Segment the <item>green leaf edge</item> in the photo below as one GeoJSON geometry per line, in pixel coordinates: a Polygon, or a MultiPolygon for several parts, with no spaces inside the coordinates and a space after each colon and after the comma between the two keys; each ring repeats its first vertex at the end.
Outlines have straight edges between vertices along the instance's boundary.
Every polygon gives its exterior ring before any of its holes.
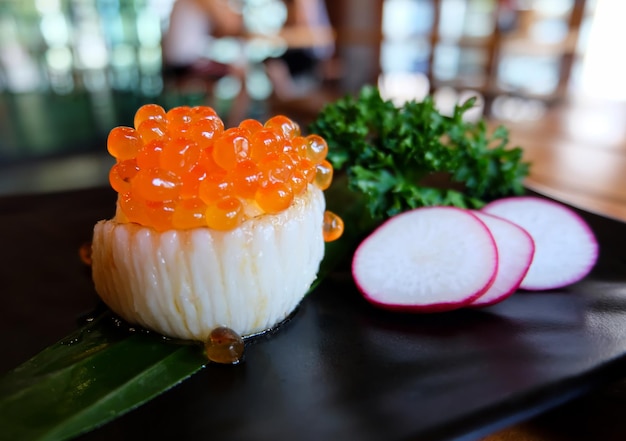
{"type": "Polygon", "coordinates": [[[112,314],[107,311],[91,323],[82,327],[0,378],[0,440],[63,440],[70,439],[104,424],[134,409],[174,386],[203,368],[206,362],[200,346],[177,344],[165,341],[157,336],[143,333],[122,333],[111,328],[112,314]],[[120,359],[120,354],[131,356],[120,359]]]}

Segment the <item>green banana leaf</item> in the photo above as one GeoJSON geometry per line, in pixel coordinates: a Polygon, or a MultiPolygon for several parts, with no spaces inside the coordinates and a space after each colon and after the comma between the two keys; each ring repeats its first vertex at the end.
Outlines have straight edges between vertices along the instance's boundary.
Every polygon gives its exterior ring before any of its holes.
{"type": "MultiPolygon", "coordinates": [[[[0,378],[0,440],[20,441],[31,440],[63,440],[70,439],[100,426],[128,412],[183,381],[201,369],[207,362],[201,345],[168,341],[156,335],[139,331],[132,333],[115,326],[112,314],[107,311],[62,340],[51,346],[0,378]]],[[[325,257],[321,264],[317,279],[310,292],[314,290],[328,274],[349,256],[364,227],[360,220],[364,207],[347,188],[345,180],[339,178],[327,192],[328,208],[340,215],[346,223],[346,230],[342,239],[326,244],[325,257]]]]}
{"type": "Polygon", "coordinates": [[[138,332],[131,334],[114,329],[112,316],[107,311],[90,323],[42,352],[4,376],[0,381],[0,440],[62,440],[71,438],[105,423],[131,410],[180,382],[202,368],[206,361],[200,346],[176,344],[146,333],[138,332]]]}

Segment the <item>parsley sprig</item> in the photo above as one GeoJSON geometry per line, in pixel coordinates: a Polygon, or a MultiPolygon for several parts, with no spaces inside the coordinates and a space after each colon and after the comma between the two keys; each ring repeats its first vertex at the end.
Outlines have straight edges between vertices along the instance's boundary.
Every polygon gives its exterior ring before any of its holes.
{"type": "Polygon", "coordinates": [[[523,179],[528,175],[529,164],[522,161],[522,148],[508,148],[508,131],[503,125],[488,133],[486,121],[470,122],[463,120],[464,113],[475,105],[474,98],[456,106],[451,116],[440,114],[431,96],[419,102],[411,101],[400,107],[382,98],[376,88],[367,85],[357,97],[347,96],[327,105],[310,126],[310,131],[324,137],[329,145],[329,159],[337,170],[346,170],[349,188],[365,195],[368,210],[373,218],[382,219],[412,208],[436,205],[450,205],[468,208],[479,208],[489,200],[523,192],[523,179]],[[443,177],[445,181],[444,185],[437,183],[443,177]]]}

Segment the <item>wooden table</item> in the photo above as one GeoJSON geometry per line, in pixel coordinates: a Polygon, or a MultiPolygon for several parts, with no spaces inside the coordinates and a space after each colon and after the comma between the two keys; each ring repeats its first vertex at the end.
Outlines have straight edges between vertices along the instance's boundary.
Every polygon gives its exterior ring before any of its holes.
{"type": "Polygon", "coordinates": [[[528,187],[584,209],[626,221],[626,103],[600,101],[578,98],[549,110],[541,120],[515,123],[504,122],[510,128],[512,142],[523,147],[526,159],[532,162],[531,173],[526,182],[528,187]]]}

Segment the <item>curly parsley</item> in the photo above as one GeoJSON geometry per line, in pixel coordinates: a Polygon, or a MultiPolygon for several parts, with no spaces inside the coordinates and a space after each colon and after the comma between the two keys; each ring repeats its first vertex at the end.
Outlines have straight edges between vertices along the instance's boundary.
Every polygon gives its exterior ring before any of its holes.
{"type": "Polygon", "coordinates": [[[522,151],[519,147],[508,148],[508,130],[501,126],[489,134],[484,120],[474,123],[464,121],[463,114],[475,104],[473,99],[455,107],[452,117],[443,115],[436,109],[432,96],[420,102],[412,101],[399,108],[390,101],[383,100],[376,88],[369,86],[363,89],[357,97],[348,96],[326,106],[310,127],[310,131],[324,137],[329,145],[329,159],[337,170],[346,170],[349,188],[365,194],[368,210],[373,218],[382,219],[412,208],[435,205],[452,205],[467,208],[478,208],[488,201],[499,197],[523,193],[523,179],[528,175],[529,164],[522,161],[522,151]],[[432,181],[445,177],[445,185],[433,185],[432,181]]]}

